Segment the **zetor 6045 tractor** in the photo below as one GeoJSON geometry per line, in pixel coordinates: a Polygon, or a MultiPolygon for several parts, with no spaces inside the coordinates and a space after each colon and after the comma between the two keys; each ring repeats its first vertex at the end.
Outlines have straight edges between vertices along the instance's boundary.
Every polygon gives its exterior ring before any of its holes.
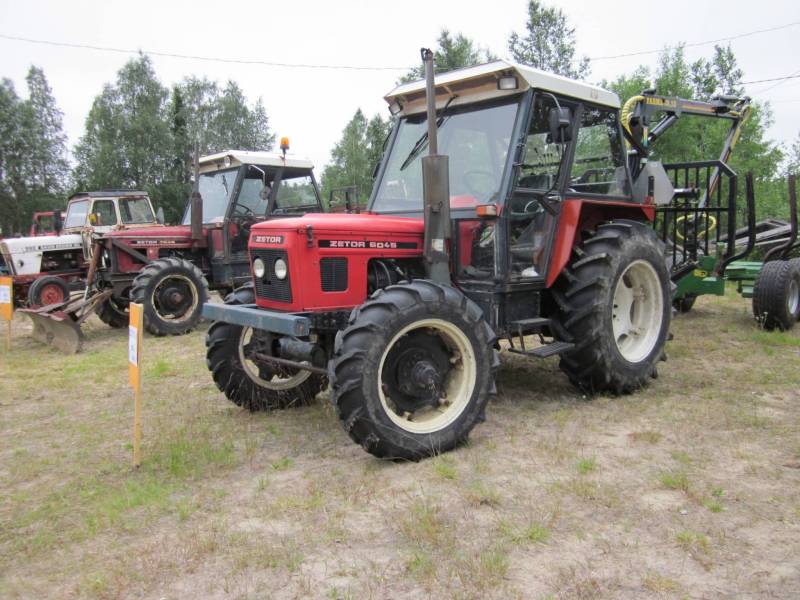
{"type": "Polygon", "coordinates": [[[510,341],[509,351],[536,357],[559,355],[561,369],[582,390],[629,393],[647,384],[663,355],[671,317],[670,281],[662,245],[651,226],[656,204],[671,200],[657,184],[658,162],[630,172],[617,96],[606,90],[503,60],[434,77],[430,51],[423,51],[428,81],[402,85],[385,97],[396,118],[366,212],[359,214],[324,214],[266,222],[252,226],[249,247],[254,286],[236,290],[226,305],[205,304],[204,315],[215,321],[207,333],[207,364],[218,387],[236,404],[256,409],[308,402],[330,380],[336,411],[351,438],[377,457],[416,459],[456,447],[483,418],[487,402],[494,395],[500,338],[510,341]],[[541,337],[538,346],[524,339],[533,333],[541,337]]]}

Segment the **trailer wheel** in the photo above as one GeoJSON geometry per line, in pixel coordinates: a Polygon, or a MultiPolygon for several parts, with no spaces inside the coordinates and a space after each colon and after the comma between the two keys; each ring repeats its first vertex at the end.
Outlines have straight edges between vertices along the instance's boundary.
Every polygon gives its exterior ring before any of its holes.
{"type": "Polygon", "coordinates": [[[32,283],[28,291],[28,303],[29,307],[33,308],[63,303],[69,299],[70,295],[68,286],[62,278],[51,275],[46,275],[38,278],[32,283]]]}
{"type": "Polygon", "coordinates": [[[169,257],[156,260],[146,265],[133,281],[130,296],[132,302],[144,305],[144,326],[147,331],[155,335],[182,335],[194,329],[201,319],[202,305],[208,301],[208,284],[200,269],[191,262],[174,257],[169,257]]]}
{"type": "Polygon", "coordinates": [[[375,293],[367,302],[353,310],[348,327],[337,335],[332,365],[332,398],[338,415],[350,437],[368,452],[380,458],[415,460],[449,450],[465,440],[474,426],[483,421],[486,404],[495,393],[494,377],[499,361],[495,346],[496,338],[477,305],[453,288],[424,280],[418,280],[408,284],[390,286],[375,293]]]}
{"type": "MultiPolygon", "coordinates": [[[[309,371],[275,367],[254,362],[248,358],[248,351],[252,345],[260,344],[262,351],[269,352],[270,340],[268,336],[248,328],[223,322],[213,322],[209,329],[206,338],[207,353],[206,358],[207,365],[218,388],[235,404],[253,411],[310,404],[326,384],[325,378],[309,371]]],[[[250,304],[254,302],[252,283],[237,289],[225,298],[225,304],[250,304]]]]}
{"type": "Polygon", "coordinates": [[[772,261],[764,264],[756,280],[753,291],[753,314],[766,330],[778,329],[784,331],[791,329],[795,324],[800,314],[800,269],[796,261],[772,261]]]}
{"type": "Polygon", "coordinates": [[[128,326],[130,321],[128,303],[122,300],[113,298],[109,298],[102,302],[95,307],[95,312],[101,321],[113,328],[123,328],[128,326]]]}
{"type": "Polygon", "coordinates": [[[574,258],[559,280],[554,296],[561,309],[563,326],[575,344],[574,348],[562,356],[560,366],[574,385],[589,393],[608,391],[618,394],[629,393],[644,386],[656,374],[657,363],[662,357],[671,319],[671,297],[669,276],[663,256],[663,244],[650,227],[636,221],[618,220],[600,226],[590,237],[575,249],[574,258]]]}
{"type": "Polygon", "coordinates": [[[690,312],[694,305],[697,298],[697,296],[693,294],[687,294],[682,297],[674,300],[673,305],[676,310],[681,313],[686,313],[690,312]]]}

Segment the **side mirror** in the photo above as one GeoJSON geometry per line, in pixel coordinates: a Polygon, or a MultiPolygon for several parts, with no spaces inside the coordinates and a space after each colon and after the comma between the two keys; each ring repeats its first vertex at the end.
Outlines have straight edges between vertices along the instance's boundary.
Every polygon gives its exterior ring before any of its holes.
{"type": "Polygon", "coordinates": [[[157,211],[156,216],[157,223],[163,225],[165,222],[163,207],[159,207],[157,211]]]}
{"type": "Polygon", "coordinates": [[[566,143],[571,141],[571,132],[572,114],[570,108],[560,108],[554,107],[549,110],[549,131],[552,143],[566,143]]]}

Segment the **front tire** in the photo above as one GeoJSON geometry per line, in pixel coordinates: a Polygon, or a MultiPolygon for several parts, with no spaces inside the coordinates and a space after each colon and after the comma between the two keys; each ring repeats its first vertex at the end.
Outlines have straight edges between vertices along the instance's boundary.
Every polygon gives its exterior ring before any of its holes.
{"type": "Polygon", "coordinates": [[[131,302],[143,304],[144,329],[156,336],[175,335],[182,335],[193,330],[201,320],[203,304],[208,301],[208,283],[199,268],[189,261],[173,257],[169,257],[155,260],[144,267],[134,280],[130,294],[131,302]]]}
{"type": "MultiPolygon", "coordinates": [[[[325,378],[312,372],[273,367],[254,363],[248,358],[246,350],[248,345],[258,343],[258,336],[265,336],[248,328],[223,322],[213,322],[209,329],[206,338],[207,353],[206,358],[207,365],[218,388],[236,405],[255,411],[310,404],[325,386],[325,378]]],[[[225,298],[225,303],[230,305],[253,304],[256,300],[251,282],[234,291],[225,298]]],[[[265,352],[269,343],[263,343],[265,352]]]]}
{"type": "Polygon", "coordinates": [[[101,321],[113,328],[123,328],[128,326],[130,319],[128,307],[128,303],[119,299],[109,298],[95,307],[95,312],[101,321]]]}
{"type": "Polygon", "coordinates": [[[574,385],[589,393],[608,391],[618,394],[630,393],[646,385],[651,377],[657,377],[657,364],[663,355],[671,318],[670,281],[663,254],[663,244],[650,227],[636,221],[618,220],[601,226],[588,239],[575,248],[573,261],[562,273],[554,296],[562,312],[561,323],[576,347],[561,357],[560,366],[574,385]]]}
{"type": "Polygon", "coordinates": [[[64,303],[70,298],[69,288],[63,279],[59,277],[51,275],[38,277],[31,285],[28,291],[28,305],[32,308],[64,303]]]}
{"type": "Polygon", "coordinates": [[[483,421],[486,404],[495,393],[494,374],[500,362],[495,348],[496,338],[478,306],[454,288],[422,279],[411,283],[386,287],[352,312],[349,327],[337,334],[334,357],[331,364],[333,401],[342,424],[352,439],[370,453],[380,458],[415,460],[450,450],[465,440],[475,425],[483,421]]]}

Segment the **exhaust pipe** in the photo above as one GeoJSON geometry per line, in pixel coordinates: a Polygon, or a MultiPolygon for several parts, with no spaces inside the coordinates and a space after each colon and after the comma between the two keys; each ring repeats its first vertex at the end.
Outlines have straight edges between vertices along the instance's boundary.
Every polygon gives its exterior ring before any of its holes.
{"type": "Polygon", "coordinates": [[[194,176],[193,189],[190,202],[191,204],[191,218],[190,222],[191,228],[191,239],[196,243],[202,241],[203,210],[202,205],[202,197],[199,191],[199,152],[197,144],[194,151],[194,176]]]}
{"type": "Polygon", "coordinates": [[[429,154],[422,159],[424,219],[425,223],[424,236],[424,259],[427,278],[441,284],[451,285],[449,246],[450,246],[450,229],[449,156],[438,154],[436,103],[434,76],[433,51],[423,48],[420,53],[425,66],[428,134],[428,144],[429,154]]]}

